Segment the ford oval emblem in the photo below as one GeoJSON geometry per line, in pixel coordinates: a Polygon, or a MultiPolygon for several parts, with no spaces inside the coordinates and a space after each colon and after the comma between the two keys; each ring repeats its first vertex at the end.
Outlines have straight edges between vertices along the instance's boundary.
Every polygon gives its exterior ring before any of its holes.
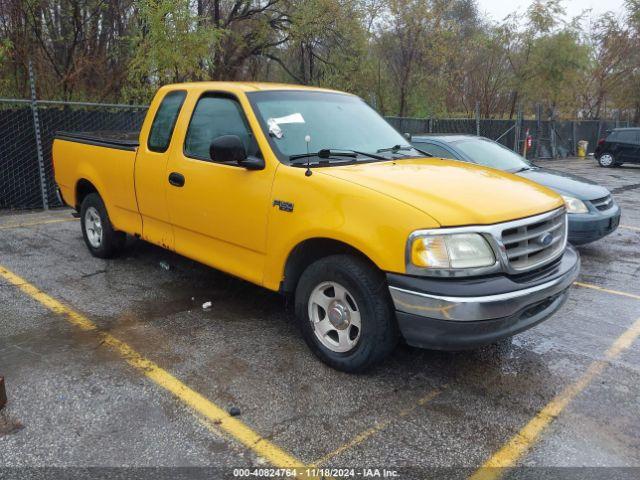
{"type": "Polygon", "coordinates": [[[536,240],[539,245],[544,246],[549,246],[553,239],[553,234],[548,232],[539,236],[536,240]]]}

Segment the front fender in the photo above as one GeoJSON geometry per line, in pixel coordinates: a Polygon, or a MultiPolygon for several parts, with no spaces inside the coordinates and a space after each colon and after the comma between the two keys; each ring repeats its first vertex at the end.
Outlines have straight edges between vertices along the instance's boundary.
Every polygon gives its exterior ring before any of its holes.
{"type": "Polygon", "coordinates": [[[283,279],[287,259],[296,246],[307,240],[318,238],[330,239],[346,244],[362,253],[383,271],[401,273],[405,272],[405,245],[410,232],[424,228],[438,228],[439,224],[435,220],[416,208],[373,190],[321,173],[316,169],[313,175],[306,177],[302,168],[284,166],[278,169],[274,183],[272,205],[269,215],[267,242],[267,251],[263,286],[276,291],[283,279]],[[281,201],[293,204],[293,211],[284,210],[279,207],[281,201]]]}

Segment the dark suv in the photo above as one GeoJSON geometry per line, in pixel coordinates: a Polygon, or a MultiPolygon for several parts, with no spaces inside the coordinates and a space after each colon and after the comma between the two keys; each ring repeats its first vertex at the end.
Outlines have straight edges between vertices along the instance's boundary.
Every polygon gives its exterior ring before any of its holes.
{"type": "Polygon", "coordinates": [[[597,159],[600,166],[605,167],[614,167],[622,165],[624,163],[640,163],[640,128],[618,128],[613,130],[604,138],[599,141],[594,153],[595,158],[597,159]]]}

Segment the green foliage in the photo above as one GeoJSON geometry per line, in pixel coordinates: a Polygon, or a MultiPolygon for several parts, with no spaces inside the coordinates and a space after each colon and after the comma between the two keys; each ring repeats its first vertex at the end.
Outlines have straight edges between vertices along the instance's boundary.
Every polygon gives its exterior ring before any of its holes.
{"type": "Polygon", "coordinates": [[[528,99],[545,103],[552,110],[561,107],[571,106],[575,103],[576,91],[581,76],[588,74],[587,67],[589,59],[589,51],[587,46],[580,43],[577,33],[570,30],[564,30],[536,38],[533,42],[531,48],[530,65],[527,70],[529,74],[523,84],[528,99]]]}
{"type": "Polygon", "coordinates": [[[126,98],[137,101],[148,101],[158,87],[165,84],[203,79],[209,55],[214,50],[222,32],[213,26],[204,25],[201,19],[195,15],[188,0],[139,0],[137,4],[138,10],[137,14],[138,28],[131,38],[131,50],[134,54],[129,64],[129,82],[125,92],[126,98]]]}
{"type": "Polygon", "coordinates": [[[411,116],[473,116],[477,105],[485,117],[514,116],[520,107],[531,112],[540,103],[549,114],[598,118],[616,109],[640,118],[640,0],[625,0],[626,16],[601,14],[590,22],[584,18],[566,18],[562,0],[534,0],[523,13],[512,14],[499,22],[487,21],[479,12],[477,0],[110,0],[5,0],[0,15],[0,92],[9,96],[28,96],[26,65],[30,59],[35,68],[41,98],[146,102],[160,84],[197,80],[244,80],[292,82],[346,90],[360,95],[385,114],[411,116]]]}
{"type": "Polygon", "coordinates": [[[367,73],[370,66],[367,61],[368,51],[367,37],[363,27],[364,13],[359,2],[335,0],[297,0],[289,3],[289,20],[291,24],[284,54],[290,67],[290,76],[300,83],[330,87],[366,94],[367,73]]]}
{"type": "Polygon", "coordinates": [[[640,32],[640,0],[626,0],[625,3],[628,14],[629,23],[633,28],[636,35],[640,32]]]}
{"type": "MultiPolygon", "coordinates": [[[[13,47],[9,39],[0,39],[0,72],[4,70],[4,66],[9,60],[11,51],[13,47]]],[[[0,96],[5,96],[10,87],[10,83],[8,79],[0,77],[0,96]]]]}
{"type": "Polygon", "coordinates": [[[558,24],[558,19],[562,17],[565,13],[561,0],[535,0],[529,7],[527,11],[528,23],[528,33],[533,35],[550,33],[558,24]]]}

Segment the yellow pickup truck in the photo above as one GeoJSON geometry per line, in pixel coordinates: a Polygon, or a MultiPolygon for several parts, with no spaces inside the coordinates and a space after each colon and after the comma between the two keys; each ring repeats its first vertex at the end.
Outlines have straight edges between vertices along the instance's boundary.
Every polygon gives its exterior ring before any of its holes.
{"type": "Polygon", "coordinates": [[[525,179],[468,163],[432,158],[414,148],[359,97],[335,91],[282,84],[205,82],[164,86],[156,94],[140,131],[126,134],[58,132],[53,144],[55,176],[63,201],[79,212],[85,244],[95,257],[110,258],[123,246],[127,233],[264,287],[294,297],[296,317],[304,339],[315,354],[332,367],[349,372],[362,371],[387,356],[401,338],[413,346],[452,350],[481,346],[530,328],[559,309],[580,269],[579,255],[567,243],[567,222],[563,201],[557,194],[525,179]]]}

